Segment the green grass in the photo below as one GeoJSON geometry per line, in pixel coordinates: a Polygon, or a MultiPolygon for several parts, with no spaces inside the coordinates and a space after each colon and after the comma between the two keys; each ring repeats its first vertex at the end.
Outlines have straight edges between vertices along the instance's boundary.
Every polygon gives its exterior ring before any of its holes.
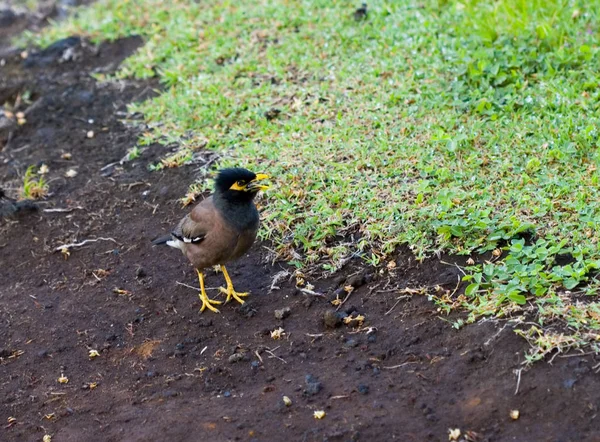
{"type": "Polygon", "coordinates": [[[158,76],[166,88],[160,96],[130,108],[145,115],[146,123],[157,129],[144,134],[140,144],[179,142],[182,152],[152,167],[183,165],[200,148],[217,150],[222,156],[219,166],[244,165],[277,177],[264,208],[263,238],[274,242],[281,256],[299,266],[335,271],[349,256],[358,255],[373,265],[384,265],[398,246],[406,243],[419,258],[443,251],[459,254],[503,250],[503,258],[467,269],[468,289],[460,298],[432,295],[445,311],[461,307],[469,314],[455,326],[486,316],[533,321],[540,332],[521,325],[521,334],[533,344],[529,360],[538,360],[552,351],[587,347],[599,351],[600,314],[595,271],[600,265],[598,240],[600,215],[598,118],[600,73],[598,46],[600,0],[582,1],[541,0],[453,1],[433,0],[371,1],[367,21],[356,22],[351,14],[359,2],[324,0],[273,0],[194,2],[179,0],[102,0],[33,40],[40,45],[79,32],[99,41],[139,33],[147,43],[127,61],[116,76],[142,78],[158,76]],[[573,263],[558,265],[557,255],[572,254],[573,263]],[[281,113],[269,120],[264,113],[276,107],[281,113]]]}

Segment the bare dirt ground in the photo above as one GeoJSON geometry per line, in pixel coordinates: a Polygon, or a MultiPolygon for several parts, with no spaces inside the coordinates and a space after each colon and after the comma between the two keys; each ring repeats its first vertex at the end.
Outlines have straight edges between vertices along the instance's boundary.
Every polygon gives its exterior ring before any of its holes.
{"type": "MultiPolygon", "coordinates": [[[[422,296],[400,297],[398,288],[440,285],[451,291],[456,287],[458,269],[434,259],[418,266],[408,251],[398,251],[395,269],[378,271],[353,262],[336,277],[311,281],[323,298],[298,291],[294,278],[285,277],[272,287],[276,274],[289,269],[283,262],[272,263],[268,244],[255,244],[251,253],[230,267],[237,289],[253,292],[247,305],[225,305],[220,314],[200,313],[197,291],[175,283],[197,284],[193,271],[177,251],[151,246],[150,240],[164,232],[185,213],[178,201],[198,172],[195,165],[152,173],[145,166],[165,153],[165,147],[154,146],[134,161],[101,170],[106,165],[120,160],[136,141],[138,131],[121,123],[127,103],[152,96],[156,83],[125,82],[99,85],[90,74],[110,71],[144,42],[134,37],[97,47],[76,38],[65,40],[44,51],[33,51],[23,60],[20,50],[5,50],[0,75],[0,102],[25,113],[25,125],[0,120],[0,186],[15,197],[27,166],[47,164],[51,192],[38,211],[0,219],[0,441],[40,441],[47,433],[55,441],[447,441],[449,428],[460,428],[463,441],[600,441],[600,388],[594,368],[600,359],[593,355],[556,358],[522,371],[518,391],[515,370],[521,369],[526,343],[502,323],[486,322],[457,330],[441,318],[434,305],[422,296]],[[356,287],[339,312],[362,314],[366,319],[362,327],[340,323],[330,302],[346,284],[356,287]],[[72,250],[68,258],[54,250],[59,245],[99,237],[108,238],[72,250]],[[286,331],[282,338],[274,341],[269,332],[281,327],[286,331]],[[319,421],[312,415],[322,409],[327,415],[319,421]],[[519,420],[510,419],[510,410],[519,410],[519,420]],[[65,178],[68,169],[77,170],[77,177],[65,178]],[[90,360],[89,350],[97,350],[100,355],[90,360]],[[288,396],[292,405],[285,406],[282,397],[288,396]],[[275,313],[289,308],[280,320],[275,313]],[[63,374],[69,383],[57,382],[63,374]]],[[[211,272],[206,281],[210,288],[223,284],[222,276],[211,272]]]]}

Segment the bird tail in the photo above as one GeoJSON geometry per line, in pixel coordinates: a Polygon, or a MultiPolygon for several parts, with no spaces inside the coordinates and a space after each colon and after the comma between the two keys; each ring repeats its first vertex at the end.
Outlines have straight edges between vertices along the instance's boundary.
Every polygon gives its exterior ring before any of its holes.
{"type": "Polygon", "coordinates": [[[34,201],[28,200],[17,201],[9,197],[5,194],[4,190],[0,188],[0,200],[4,199],[4,202],[0,201],[0,218],[6,217],[22,212],[32,212],[38,210],[38,205],[34,201]]]}
{"type": "Polygon", "coordinates": [[[170,234],[161,237],[155,238],[157,239],[152,240],[152,244],[155,245],[159,245],[168,244],[166,243],[172,240],[172,236],[170,234]]]}

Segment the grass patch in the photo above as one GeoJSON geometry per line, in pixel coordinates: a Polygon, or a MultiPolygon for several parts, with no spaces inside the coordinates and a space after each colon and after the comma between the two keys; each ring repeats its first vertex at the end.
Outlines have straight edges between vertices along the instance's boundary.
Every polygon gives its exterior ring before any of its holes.
{"type": "MultiPolygon", "coordinates": [[[[278,179],[265,206],[262,238],[271,240],[283,257],[295,264],[334,272],[349,256],[359,256],[375,266],[387,262],[397,246],[407,243],[419,258],[441,251],[465,255],[495,250],[504,258],[468,269],[466,293],[446,304],[469,311],[468,323],[484,316],[533,318],[539,331],[520,331],[533,345],[530,360],[537,360],[552,351],[588,347],[598,352],[599,333],[596,271],[600,263],[598,240],[600,218],[598,116],[600,88],[598,42],[600,1],[531,0],[461,1],[370,1],[367,20],[354,20],[354,2],[323,0],[256,0],[244,3],[223,0],[201,4],[179,0],[101,0],[42,35],[42,45],[78,32],[99,41],[139,33],[147,42],[118,72],[117,77],[159,77],[166,89],[161,95],[130,108],[143,114],[152,129],[143,136],[141,144],[178,142],[182,150],[152,167],[174,167],[187,163],[200,148],[219,151],[222,166],[236,164],[267,171],[278,179]]],[[[199,190],[197,183],[186,202],[199,190]]]]}

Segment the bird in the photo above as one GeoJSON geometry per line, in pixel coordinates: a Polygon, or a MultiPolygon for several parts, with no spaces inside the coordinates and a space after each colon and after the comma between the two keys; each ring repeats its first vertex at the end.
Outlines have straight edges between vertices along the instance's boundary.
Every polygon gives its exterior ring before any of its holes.
{"type": "Polygon", "coordinates": [[[201,312],[207,309],[216,313],[220,312],[215,306],[223,302],[210,299],[206,293],[204,283],[204,268],[219,266],[226,281],[226,286],[218,289],[227,296],[225,304],[233,298],[241,304],[249,293],[242,293],[235,291],[232,281],[224,265],[237,259],[247,252],[255,241],[259,226],[259,213],[253,200],[258,193],[271,187],[262,182],[270,177],[262,173],[255,173],[241,167],[221,169],[215,178],[213,194],[196,205],[177,225],[170,234],[153,240],[154,245],[164,244],[180,250],[186,256],[196,271],[200,287],[201,312]]]}

